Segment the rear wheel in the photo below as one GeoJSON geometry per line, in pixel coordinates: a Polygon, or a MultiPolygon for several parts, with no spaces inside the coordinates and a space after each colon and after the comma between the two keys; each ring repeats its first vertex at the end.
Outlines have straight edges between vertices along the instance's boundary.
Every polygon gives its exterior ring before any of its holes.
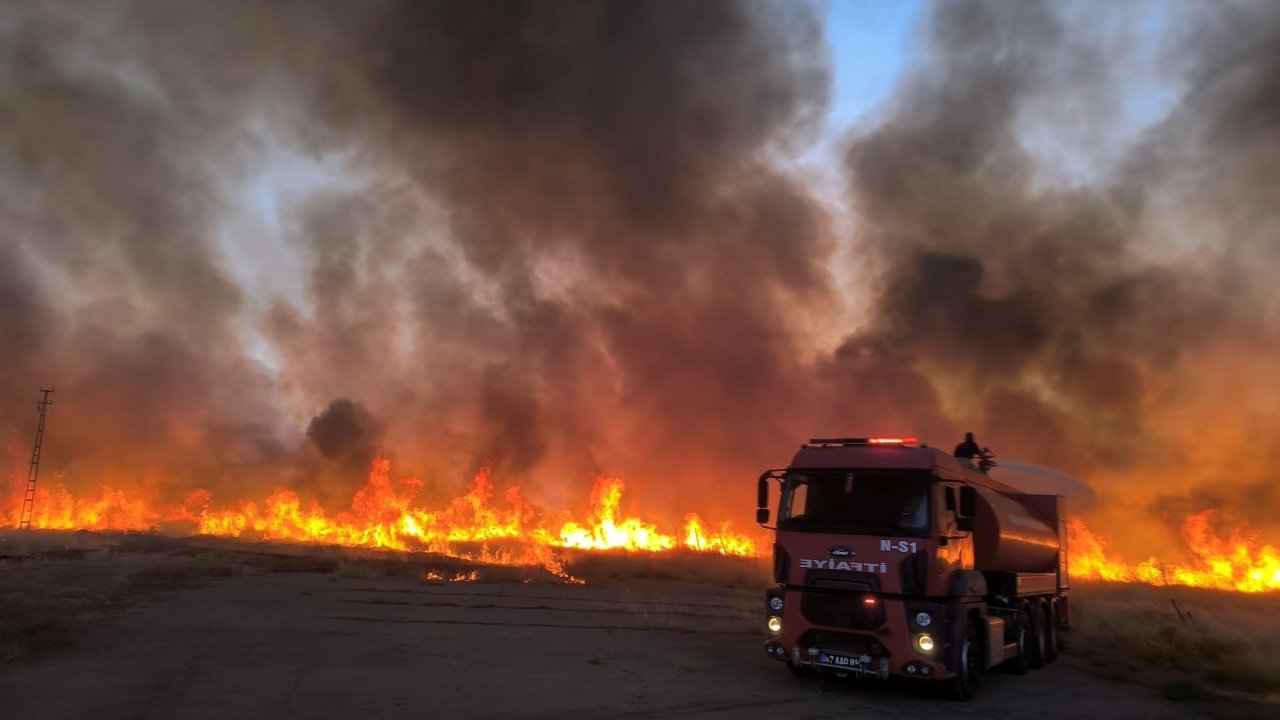
{"type": "Polygon", "coordinates": [[[966,621],[956,669],[956,676],[948,681],[948,692],[953,699],[963,701],[973,698],[980,688],[982,671],[982,648],[972,618],[966,621]]]}
{"type": "Polygon", "coordinates": [[[1017,652],[1015,656],[1005,662],[1004,666],[1007,671],[1016,675],[1026,674],[1030,666],[1029,648],[1032,637],[1031,619],[1027,609],[1024,605],[1018,615],[1016,633],[1017,652]]]}

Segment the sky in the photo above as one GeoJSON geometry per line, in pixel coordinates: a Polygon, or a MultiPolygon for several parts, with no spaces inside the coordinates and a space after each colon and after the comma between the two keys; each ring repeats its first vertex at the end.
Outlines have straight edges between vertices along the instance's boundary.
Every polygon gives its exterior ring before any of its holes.
{"type": "Polygon", "coordinates": [[[918,0],[891,2],[871,0],[832,0],[826,16],[826,37],[831,46],[834,68],[833,86],[834,94],[828,127],[838,131],[855,123],[866,113],[888,98],[909,59],[912,33],[921,19],[924,4],[918,0]]]}

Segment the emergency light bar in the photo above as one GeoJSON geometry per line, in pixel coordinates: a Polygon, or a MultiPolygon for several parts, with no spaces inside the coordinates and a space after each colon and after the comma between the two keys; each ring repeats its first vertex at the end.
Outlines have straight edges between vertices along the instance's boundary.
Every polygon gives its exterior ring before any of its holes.
{"type": "Polygon", "coordinates": [[[883,446],[903,446],[914,445],[918,443],[918,437],[902,436],[904,437],[881,437],[859,438],[814,438],[809,440],[809,445],[830,446],[856,446],[860,445],[883,446]]]}

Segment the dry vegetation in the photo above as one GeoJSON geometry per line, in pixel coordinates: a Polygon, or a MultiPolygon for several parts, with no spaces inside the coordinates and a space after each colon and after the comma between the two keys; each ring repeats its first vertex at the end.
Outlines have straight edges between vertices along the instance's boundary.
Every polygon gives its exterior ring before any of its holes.
{"type": "Polygon", "coordinates": [[[593,582],[642,578],[689,581],[731,588],[763,592],[764,588],[771,583],[772,565],[768,560],[728,557],[685,550],[677,550],[660,554],[619,551],[567,551],[565,567],[574,576],[593,582]]]}
{"type": "MultiPolygon", "coordinates": [[[[402,578],[443,585],[459,578],[482,583],[556,583],[565,581],[539,567],[488,565],[444,556],[196,537],[178,538],[142,533],[109,533],[0,530],[0,658],[0,664],[68,645],[77,634],[117,612],[173,590],[193,587],[218,578],[238,575],[301,572],[331,574],[336,578],[402,578]]],[[[721,606],[710,609],[740,632],[758,632],[759,590],[768,579],[762,562],[684,552],[661,557],[644,554],[571,552],[564,558],[567,572],[594,584],[634,579],[670,579],[716,585],[728,589],[721,606]]],[[[680,603],[637,599],[619,604],[617,610],[636,617],[645,628],[694,630],[701,623],[680,603]]]]}
{"type": "Polygon", "coordinates": [[[401,577],[427,580],[431,576],[447,579],[475,572],[478,580],[492,582],[550,581],[558,580],[539,568],[520,568],[480,565],[448,557],[207,538],[177,538],[141,533],[104,533],[9,530],[0,533],[0,664],[58,648],[71,642],[77,634],[115,613],[169,591],[196,586],[214,579],[238,575],[302,572],[332,574],[336,577],[401,577]]]}
{"type": "Polygon", "coordinates": [[[1256,595],[1189,588],[1107,583],[1076,583],[1072,598],[1072,629],[1066,636],[1070,656],[1079,658],[1092,672],[1111,679],[1148,685],[1170,700],[1212,703],[1211,714],[1238,717],[1274,717],[1280,713],[1280,598],[1275,593],[1256,595]]]}

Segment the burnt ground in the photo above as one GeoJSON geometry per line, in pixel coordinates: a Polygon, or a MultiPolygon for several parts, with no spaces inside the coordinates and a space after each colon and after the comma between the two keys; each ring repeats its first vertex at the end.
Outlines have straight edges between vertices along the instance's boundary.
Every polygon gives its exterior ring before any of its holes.
{"type": "Polygon", "coordinates": [[[939,698],[924,686],[793,678],[780,663],[765,657],[756,627],[759,592],[720,585],[653,579],[608,580],[585,586],[512,583],[429,583],[418,577],[358,577],[329,572],[213,573],[196,586],[171,589],[91,619],[53,647],[0,662],[0,703],[5,717],[59,718],[474,717],[546,718],[643,717],[1075,718],[1194,717],[1194,706],[1161,699],[1147,689],[1094,678],[1072,657],[1023,677],[989,674],[981,698],[966,704],[939,698]]]}

